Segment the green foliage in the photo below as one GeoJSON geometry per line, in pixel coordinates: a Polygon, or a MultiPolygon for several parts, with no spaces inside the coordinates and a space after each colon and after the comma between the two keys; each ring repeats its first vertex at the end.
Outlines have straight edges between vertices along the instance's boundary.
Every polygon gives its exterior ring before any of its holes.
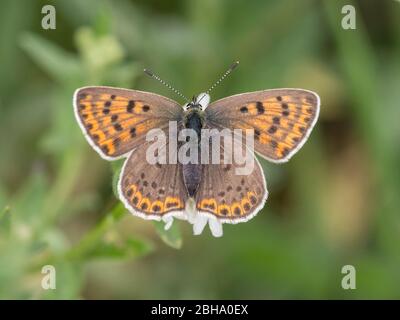
{"type": "Polygon", "coordinates": [[[173,223],[171,227],[167,230],[165,230],[165,224],[166,223],[162,222],[155,221],[153,222],[157,232],[161,238],[165,243],[173,248],[178,249],[182,248],[182,239],[179,228],[178,229],[177,222],[173,223]]]}
{"type": "Polygon", "coordinates": [[[400,172],[397,167],[400,160],[399,138],[400,98],[400,4],[396,1],[256,1],[199,0],[167,2],[161,1],[53,1],[57,11],[57,30],[41,30],[39,18],[42,2],[5,0],[0,13],[0,158],[0,298],[34,299],[95,298],[346,298],[400,298],[398,268],[400,264],[399,243],[400,172]],[[237,58],[241,66],[213,92],[213,100],[236,93],[276,87],[304,87],[318,92],[322,100],[320,119],[308,142],[289,163],[279,166],[262,161],[270,193],[266,207],[249,223],[225,227],[222,239],[213,239],[206,229],[201,237],[192,237],[189,225],[175,221],[167,232],[162,222],[150,222],[131,216],[117,198],[116,185],[123,161],[106,163],[87,144],[73,115],[71,100],[74,90],[84,85],[109,85],[156,92],[174,98],[167,89],[142,75],[142,67],[149,67],[189,96],[204,90],[237,58]],[[343,291],[340,286],[341,269],[344,264],[353,264],[357,271],[357,290],[343,291]],[[341,6],[354,3],[357,10],[357,30],[341,29],[341,6]],[[41,288],[42,266],[53,264],[57,271],[57,290],[46,290],[41,288]]]}
{"type": "MultiPolygon", "coordinates": [[[[123,87],[131,84],[138,72],[137,62],[124,61],[125,53],[116,37],[106,32],[104,25],[103,32],[97,35],[88,27],[79,28],[76,33],[77,56],[39,35],[29,32],[24,32],[19,39],[20,46],[33,62],[43,70],[57,84],[48,94],[55,102],[55,110],[48,110],[49,115],[53,118],[52,125],[39,144],[39,151],[54,157],[55,175],[49,178],[42,162],[32,168],[31,173],[8,203],[7,197],[3,195],[2,202],[3,208],[0,215],[0,249],[3,253],[4,263],[10,258],[8,268],[19,261],[19,268],[5,272],[0,277],[4,279],[4,283],[14,284],[26,277],[39,277],[41,266],[47,263],[53,263],[58,273],[57,279],[63,289],[47,293],[39,287],[40,281],[36,283],[37,287],[32,293],[32,297],[57,298],[73,298],[78,296],[82,283],[82,268],[87,261],[94,259],[133,259],[150,253],[155,249],[151,241],[142,237],[122,236],[114,229],[119,220],[125,216],[126,210],[119,202],[75,244],[71,244],[64,235],[58,223],[60,215],[64,220],[70,213],[71,207],[81,212],[80,203],[83,197],[76,191],[82,183],[84,172],[90,161],[86,151],[87,146],[84,142],[72,116],[71,99],[72,90],[85,83],[95,84],[106,83],[123,87]]],[[[0,290],[0,297],[7,297],[11,294],[19,298],[29,297],[29,288],[25,288],[23,284],[9,292],[7,285],[0,290]]],[[[177,249],[179,240],[177,231],[173,230],[170,237],[166,231],[162,238],[172,239],[168,243],[177,249]]],[[[112,166],[114,170],[113,187],[114,191],[122,162],[118,162],[112,166]]],[[[100,29],[103,20],[99,18],[96,22],[100,29]]],[[[100,209],[92,204],[88,209],[95,210],[100,209]]]]}

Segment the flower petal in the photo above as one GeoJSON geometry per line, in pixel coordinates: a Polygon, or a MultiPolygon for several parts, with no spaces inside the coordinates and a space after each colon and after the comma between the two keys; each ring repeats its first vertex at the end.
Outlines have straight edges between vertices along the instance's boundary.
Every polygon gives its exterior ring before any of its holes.
{"type": "Polygon", "coordinates": [[[163,220],[165,223],[164,230],[166,230],[170,229],[170,228],[172,225],[174,219],[173,216],[167,216],[163,218],[163,220]]]}
{"type": "Polygon", "coordinates": [[[209,218],[205,216],[201,215],[197,215],[197,216],[193,222],[193,231],[194,235],[200,235],[204,229],[207,223],[209,218]]]}
{"type": "Polygon", "coordinates": [[[223,234],[223,229],[222,224],[218,219],[214,218],[209,218],[209,225],[211,232],[214,237],[221,237],[223,234]]]}

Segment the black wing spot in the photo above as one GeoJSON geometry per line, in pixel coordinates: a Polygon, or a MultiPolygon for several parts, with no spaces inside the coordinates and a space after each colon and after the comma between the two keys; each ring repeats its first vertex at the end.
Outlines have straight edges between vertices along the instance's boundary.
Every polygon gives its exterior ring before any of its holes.
{"type": "Polygon", "coordinates": [[[273,125],[268,129],[268,133],[272,134],[276,132],[277,131],[277,127],[273,125]]]}
{"type": "Polygon", "coordinates": [[[290,151],[288,148],[284,148],[282,152],[282,154],[284,157],[288,155],[290,151]]]}
{"type": "Polygon", "coordinates": [[[223,215],[227,215],[229,213],[227,209],[226,208],[222,208],[224,209],[221,209],[221,214],[223,215]]]}
{"type": "Polygon", "coordinates": [[[110,153],[109,152],[109,149],[107,145],[105,145],[101,147],[102,151],[106,154],[110,153]]]}
{"type": "Polygon", "coordinates": [[[142,210],[146,210],[148,206],[146,202],[144,202],[143,204],[142,202],[141,208],[142,210]]]}
{"type": "Polygon", "coordinates": [[[256,106],[258,114],[263,114],[265,111],[265,109],[262,103],[263,102],[258,102],[260,101],[256,102],[256,106]]]}
{"type": "Polygon", "coordinates": [[[128,103],[127,110],[127,112],[132,113],[135,106],[135,102],[134,100],[130,100],[128,103]]]}

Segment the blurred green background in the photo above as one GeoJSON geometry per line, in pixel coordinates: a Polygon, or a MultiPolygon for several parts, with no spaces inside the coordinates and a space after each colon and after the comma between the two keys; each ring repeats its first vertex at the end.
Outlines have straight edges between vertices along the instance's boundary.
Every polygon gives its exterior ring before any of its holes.
{"type": "Polygon", "coordinates": [[[0,298],[35,299],[55,298],[92,299],[197,299],[400,298],[400,125],[400,2],[395,0],[375,1],[212,0],[168,1],[157,0],[123,1],[66,0],[52,1],[2,0],[0,17],[0,298]],[[176,99],[174,95],[155,81],[143,75],[142,68],[148,67],[189,96],[205,90],[237,58],[241,66],[213,92],[213,99],[242,92],[281,87],[298,87],[317,91],[322,101],[320,118],[308,142],[289,163],[279,166],[262,161],[270,191],[269,201],[257,217],[244,224],[224,226],[224,237],[215,240],[206,229],[200,237],[193,237],[190,224],[177,222],[170,232],[162,232],[162,226],[127,214],[115,197],[115,179],[121,164],[104,161],[87,144],[74,118],[72,106],[72,94],[76,88],[86,85],[109,85],[156,92],[176,99]],[[343,30],[341,9],[344,4],[353,4],[357,11],[357,30],[343,30]],[[55,265],[57,273],[57,290],[43,290],[41,268],[47,264],[55,265]],[[356,266],[357,290],[343,290],[341,268],[348,264],[356,266]],[[43,30],[41,8],[48,3],[56,7],[56,30],[43,30]]]}

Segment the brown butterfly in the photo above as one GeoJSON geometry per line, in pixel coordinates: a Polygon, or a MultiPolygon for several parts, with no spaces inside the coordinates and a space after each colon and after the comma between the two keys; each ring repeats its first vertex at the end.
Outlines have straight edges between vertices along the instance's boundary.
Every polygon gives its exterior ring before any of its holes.
{"type": "MultiPolygon", "coordinates": [[[[234,160],[232,164],[168,164],[149,164],[146,160],[146,151],[151,143],[146,140],[146,135],[151,129],[159,128],[167,133],[170,121],[175,121],[179,129],[190,128],[199,133],[206,128],[254,130],[254,149],[261,157],[276,163],[286,162],[298,151],[305,142],[318,118],[320,102],[319,96],[313,92],[301,89],[275,89],[240,94],[221,99],[209,105],[209,94],[202,94],[195,98],[184,106],[170,99],[153,93],[109,87],[92,86],[77,89],[74,95],[73,102],[76,118],[88,142],[104,159],[113,160],[123,157],[127,158],[122,168],[118,184],[119,198],[130,212],[145,219],[162,220],[170,226],[174,218],[186,220],[193,224],[195,234],[200,234],[208,221],[214,236],[222,236],[222,223],[236,223],[250,220],[263,207],[268,195],[265,179],[260,164],[256,158],[254,169],[246,176],[235,174],[235,167],[239,166],[234,160]]],[[[166,149],[171,141],[167,140],[166,149]]]]}

